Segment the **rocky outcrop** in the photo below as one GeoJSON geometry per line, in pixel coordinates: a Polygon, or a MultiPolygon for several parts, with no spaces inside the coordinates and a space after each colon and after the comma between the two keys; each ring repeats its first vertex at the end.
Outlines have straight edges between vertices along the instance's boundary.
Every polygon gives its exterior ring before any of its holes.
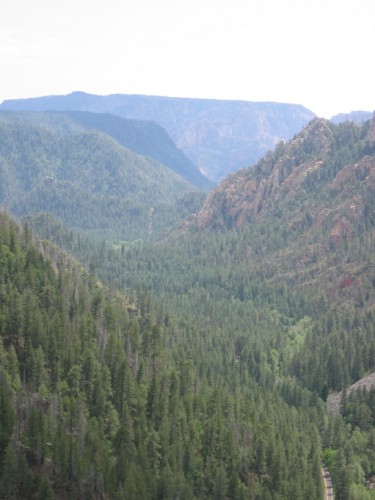
{"type": "Polygon", "coordinates": [[[344,396],[348,396],[355,391],[364,389],[368,390],[372,389],[375,385],[375,372],[374,372],[362,378],[355,383],[344,390],[334,394],[329,395],[327,401],[327,408],[330,413],[335,414],[339,414],[341,409],[343,398],[344,396]]]}
{"type": "Polygon", "coordinates": [[[332,146],[333,138],[331,127],[328,121],[323,119],[314,119],[301,133],[286,145],[280,143],[273,153],[260,162],[253,170],[247,169],[242,170],[228,177],[211,193],[197,217],[197,227],[201,230],[212,226],[221,227],[227,225],[239,228],[247,222],[260,218],[270,211],[280,201],[296,195],[297,189],[303,189],[307,177],[324,166],[324,158],[329,152],[332,146]]]}
{"type": "Polygon", "coordinates": [[[299,134],[286,144],[281,143],[252,169],[243,169],[229,176],[210,193],[196,219],[196,225],[199,230],[227,228],[238,228],[266,217],[282,207],[287,207],[289,211],[288,228],[298,225],[302,220],[300,211],[294,211],[292,207],[299,207],[298,199],[304,198],[320,186],[317,196],[324,193],[325,202],[316,201],[316,197],[311,197],[308,218],[313,231],[329,223],[331,239],[338,242],[351,235],[356,223],[363,217],[367,209],[362,199],[375,190],[375,118],[367,125],[366,134],[363,138],[358,132],[358,139],[354,140],[350,138],[357,133],[358,126],[350,123],[336,127],[325,119],[315,119],[299,134]],[[329,202],[336,198],[335,207],[329,202]],[[351,146],[346,145],[348,140],[352,141],[351,146]]]}

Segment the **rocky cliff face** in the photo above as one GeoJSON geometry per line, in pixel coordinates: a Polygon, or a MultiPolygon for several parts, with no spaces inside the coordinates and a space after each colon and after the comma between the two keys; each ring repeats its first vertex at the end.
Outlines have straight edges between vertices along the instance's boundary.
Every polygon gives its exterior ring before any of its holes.
{"type": "MultiPolygon", "coordinates": [[[[341,198],[355,197],[355,190],[360,183],[362,188],[373,183],[375,162],[372,146],[375,142],[375,125],[373,120],[366,133],[366,137],[358,141],[353,147],[362,149],[356,162],[352,162],[352,154],[346,150],[345,136],[357,132],[355,125],[349,124],[336,128],[329,121],[322,119],[313,119],[305,129],[287,144],[279,144],[275,150],[258,163],[254,169],[244,169],[226,178],[208,197],[201,211],[197,214],[196,223],[198,229],[230,227],[240,228],[246,223],[261,219],[280,207],[295,204],[297,208],[294,219],[298,220],[298,197],[304,196],[321,184],[323,191],[329,191],[339,204],[341,198]]],[[[310,216],[314,218],[315,226],[321,225],[324,211],[317,200],[315,208],[311,199],[310,216]]]]}

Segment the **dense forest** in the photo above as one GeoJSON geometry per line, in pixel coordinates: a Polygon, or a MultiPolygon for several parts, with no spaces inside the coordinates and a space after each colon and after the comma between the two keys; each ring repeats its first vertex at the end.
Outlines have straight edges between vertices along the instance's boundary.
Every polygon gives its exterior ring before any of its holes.
{"type": "MultiPolygon", "coordinates": [[[[38,212],[48,212],[58,217],[68,226],[97,239],[154,239],[194,210],[202,200],[202,194],[197,187],[152,157],[141,155],[117,142],[112,136],[100,130],[92,130],[88,124],[97,121],[104,130],[114,124],[105,115],[90,119],[85,114],[88,130],[77,128],[77,122],[82,115],[75,116],[75,121],[69,115],[43,114],[10,115],[4,112],[0,117],[0,203],[17,216],[38,212]]],[[[148,142],[141,135],[140,145],[148,142]]],[[[154,133],[154,142],[160,137],[154,133]]],[[[131,129],[135,133],[135,124],[131,129]]]]}
{"type": "MultiPolygon", "coordinates": [[[[320,498],[320,449],[319,426],[324,419],[324,406],[310,393],[301,389],[293,397],[300,398],[299,411],[276,388],[275,374],[262,362],[238,362],[230,344],[234,340],[209,330],[205,339],[190,324],[173,320],[145,294],[139,294],[136,303],[106,288],[53,246],[33,243],[28,228],[21,229],[3,214],[1,222],[1,403],[1,487],[5,498],[53,498],[55,494],[63,498],[247,498],[251,497],[320,498]],[[259,376],[252,376],[250,368],[259,371],[259,376]]],[[[266,330],[273,315],[258,319],[260,329],[266,330]]],[[[287,383],[283,389],[287,395],[290,390],[287,383]]],[[[275,327],[280,330],[283,326],[276,321],[275,327]]]]}
{"type": "Polygon", "coordinates": [[[40,127],[46,131],[61,133],[65,135],[96,131],[105,134],[113,139],[120,145],[144,157],[151,158],[164,165],[199,189],[206,190],[212,185],[200,172],[180,149],[178,149],[165,130],[155,122],[122,118],[118,116],[107,114],[78,111],[52,112],[12,112],[0,110],[0,121],[19,126],[26,125],[40,127]]]}
{"type": "Polygon", "coordinates": [[[325,402],[329,394],[343,389],[375,368],[374,164],[373,123],[333,125],[316,121],[287,144],[281,144],[253,168],[242,171],[210,193],[203,204],[196,197],[196,214],[156,242],[120,238],[98,241],[46,213],[29,215],[19,224],[3,212],[0,227],[0,400],[0,491],[3,498],[246,499],[322,499],[321,462],[329,467],[337,500],[372,498],[375,473],[374,390],[344,395],[340,414],[328,414],[325,402]],[[261,188],[244,194],[239,191],[248,182],[261,188]],[[256,213],[251,203],[263,197],[256,213]]]}

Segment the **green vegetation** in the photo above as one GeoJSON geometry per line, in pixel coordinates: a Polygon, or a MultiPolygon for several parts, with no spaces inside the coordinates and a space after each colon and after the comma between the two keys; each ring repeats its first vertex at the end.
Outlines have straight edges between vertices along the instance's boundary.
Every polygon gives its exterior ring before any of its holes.
{"type": "MultiPolygon", "coordinates": [[[[0,236],[0,489],[5,498],[31,498],[221,499],[322,499],[321,460],[328,464],[337,500],[351,500],[374,497],[368,486],[375,476],[375,450],[374,391],[360,392],[344,398],[341,415],[327,415],[325,401],[329,393],[344,388],[375,368],[374,221],[374,150],[370,139],[373,122],[361,127],[314,122],[304,135],[277,149],[251,171],[242,172],[249,180],[258,176],[262,187],[273,177],[273,196],[265,197],[261,210],[239,227],[231,210],[238,194],[230,183],[209,196],[202,210],[179,230],[155,242],[118,238],[97,243],[48,214],[29,215],[21,227],[2,214],[0,236]],[[276,187],[275,168],[291,188],[284,197],[276,187]],[[203,231],[193,222],[209,210],[211,223],[203,231]],[[292,184],[290,176],[300,167],[301,180],[292,184]],[[324,161],[324,169],[302,169],[324,161]],[[295,163],[287,168],[292,149],[295,163]],[[77,259],[64,255],[62,247],[77,259]]],[[[252,199],[242,197],[241,207],[252,199]]]]}
{"type": "Polygon", "coordinates": [[[0,116],[1,121],[9,123],[27,124],[42,127],[47,130],[67,134],[74,134],[93,131],[101,132],[107,135],[124,147],[140,155],[153,159],[167,167],[197,188],[203,190],[207,190],[211,184],[173,142],[164,129],[154,122],[149,121],[125,119],[115,115],[74,111],[67,111],[63,113],[45,112],[18,112],[1,111],[0,116]]]}
{"type": "MultiPolygon", "coordinates": [[[[22,231],[3,215],[1,221],[1,366],[1,490],[6,498],[33,498],[65,492],[71,498],[99,498],[102,494],[114,498],[240,498],[273,496],[277,491],[280,498],[320,498],[319,466],[320,446],[318,426],[325,409],[306,392],[298,412],[294,405],[288,405],[278,391],[276,374],[262,358],[253,365],[245,359],[238,362],[230,336],[208,329],[204,336],[188,323],[174,320],[145,294],[138,294],[137,304],[104,287],[72,261],[62,256],[57,248],[46,243],[37,249],[27,228],[22,231]],[[259,376],[251,376],[251,369],[259,370],[259,376]]],[[[257,321],[263,331],[272,319],[271,313],[257,321]]],[[[276,328],[283,328],[276,320],[276,328]]]]}
{"type": "Polygon", "coordinates": [[[108,136],[95,131],[64,134],[44,127],[20,123],[0,122],[0,203],[18,216],[36,212],[50,212],[70,227],[95,237],[126,240],[155,238],[190,212],[196,202],[202,195],[189,183],[158,162],[136,154],[120,145],[108,136]]]}

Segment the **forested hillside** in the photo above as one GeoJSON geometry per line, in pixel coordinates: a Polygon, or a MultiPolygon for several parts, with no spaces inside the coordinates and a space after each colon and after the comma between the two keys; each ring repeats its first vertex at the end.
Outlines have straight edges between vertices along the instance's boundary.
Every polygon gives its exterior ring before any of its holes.
{"type": "MultiPolygon", "coordinates": [[[[37,499],[60,498],[182,498],[186,499],[211,498],[321,498],[319,427],[324,423],[324,405],[314,394],[285,382],[282,392],[276,382],[279,377],[261,358],[252,362],[234,351],[233,337],[224,332],[217,334],[208,328],[205,334],[191,322],[175,319],[143,293],[138,294],[136,301],[108,289],[50,243],[33,241],[28,227],[21,228],[2,213],[0,220],[1,297],[0,306],[0,394],[1,404],[0,491],[3,498],[37,499]]],[[[281,333],[284,327],[268,307],[261,313],[254,306],[247,314],[252,315],[254,330],[266,332],[271,324],[281,333]]]]}
{"type": "Polygon", "coordinates": [[[206,190],[210,187],[210,183],[183,153],[175,145],[164,129],[154,122],[149,121],[125,119],[115,115],[75,111],[54,113],[50,112],[22,112],[0,111],[0,120],[9,123],[15,123],[39,126],[48,130],[67,134],[91,131],[99,131],[111,137],[121,145],[140,155],[156,160],[169,168],[199,189],[206,190]]]}
{"type": "MultiPolygon", "coordinates": [[[[28,218],[26,223],[42,236],[52,239],[76,255],[87,268],[94,269],[113,289],[123,289],[142,298],[145,291],[158,300],[153,304],[162,320],[166,353],[180,362],[180,382],[189,381],[192,408],[184,402],[182,407],[198,419],[188,437],[201,436],[193,453],[197,470],[206,470],[208,477],[189,475],[194,485],[183,498],[249,498],[260,499],[321,498],[320,459],[327,463],[332,476],[336,498],[344,500],[374,498],[368,486],[375,481],[375,421],[372,413],[374,393],[353,395],[343,406],[342,415],[334,416],[326,414],[325,401],[329,393],[341,390],[375,368],[374,218],[374,120],[359,126],[348,123],[336,126],[324,120],[314,120],[290,142],[280,145],[253,168],[242,171],[226,180],[209,195],[202,209],[188,218],[178,231],[154,244],[139,242],[94,246],[47,215],[28,218]],[[205,454],[206,446],[216,451],[210,460],[205,454]],[[227,460],[233,450],[234,458],[227,460]]],[[[160,404],[165,386],[162,378],[156,377],[155,389],[160,404]]],[[[174,498],[172,491],[155,494],[156,489],[149,498],[174,498]]],[[[168,370],[175,365],[173,360],[161,364],[168,370]]],[[[163,433],[158,423],[154,427],[160,439],[163,433]]],[[[186,464],[186,455],[179,455],[180,464],[186,464]]]]}
{"type": "Polygon", "coordinates": [[[372,286],[374,281],[373,252],[373,236],[375,216],[375,119],[361,126],[347,123],[336,126],[325,120],[315,119],[289,143],[281,144],[252,169],[245,169],[229,177],[219,186],[211,192],[204,205],[192,222],[200,231],[207,231],[243,228],[245,232],[249,230],[256,234],[251,249],[256,252],[258,263],[262,273],[275,283],[288,283],[306,288],[324,290],[327,299],[333,303],[347,300],[356,306],[374,305],[372,286]]]}
{"type": "MultiPolygon", "coordinates": [[[[68,133],[58,129],[67,123],[65,116],[39,116],[40,121],[55,120],[59,122],[54,128],[26,123],[30,119],[0,121],[0,204],[17,216],[44,211],[53,214],[68,226],[97,238],[132,240],[139,238],[152,239],[183,218],[199,203],[202,197],[195,187],[161,163],[137,154],[121,145],[108,135],[97,131],[72,131],[68,133]]],[[[70,120],[67,125],[73,127],[70,120]]]]}
{"type": "Polygon", "coordinates": [[[114,114],[127,118],[142,120],[151,120],[163,126],[174,142],[211,181],[218,182],[228,174],[248,165],[253,164],[280,141],[289,139],[311,120],[314,115],[311,111],[297,104],[199,99],[177,98],[152,96],[119,94],[106,96],[93,95],[82,92],[75,92],[64,96],[47,96],[36,98],[4,101],[0,106],[2,110],[46,111],[51,110],[68,111],[75,110],[114,114]]]}

